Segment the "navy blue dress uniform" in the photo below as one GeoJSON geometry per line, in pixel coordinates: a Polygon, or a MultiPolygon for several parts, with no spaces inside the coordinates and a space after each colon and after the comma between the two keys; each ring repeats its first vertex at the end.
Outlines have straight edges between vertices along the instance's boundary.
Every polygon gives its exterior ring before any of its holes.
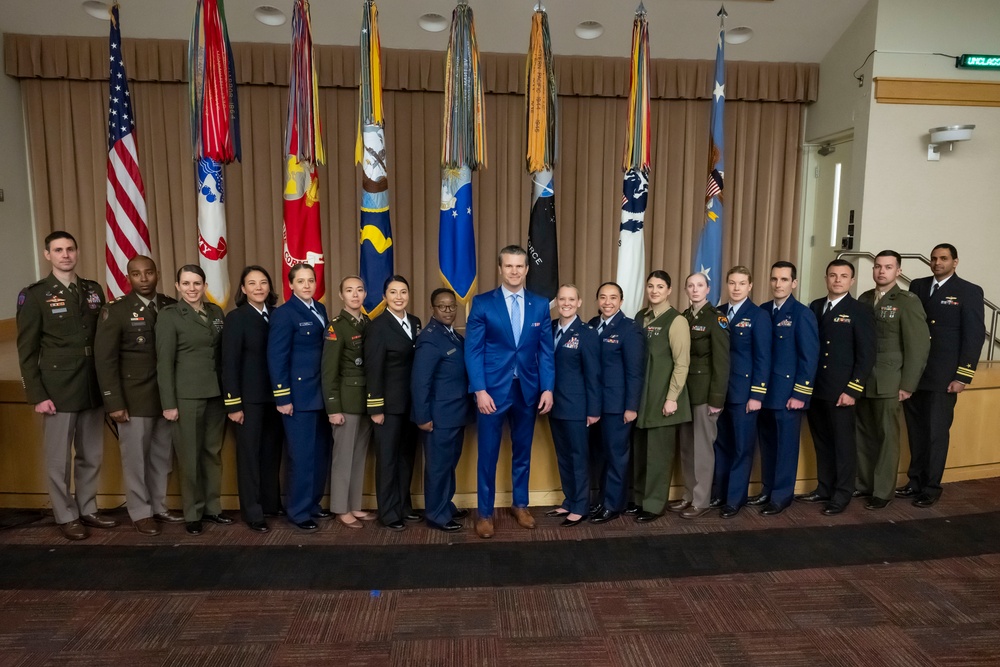
{"type": "Polygon", "coordinates": [[[565,497],[562,507],[570,513],[588,515],[590,486],[587,417],[600,417],[602,405],[601,382],[600,343],[595,329],[576,317],[564,330],[556,319],[552,324],[554,343],[555,379],[552,410],[549,415],[549,423],[555,448],[560,479],[565,497]]]}
{"type": "Polygon", "coordinates": [[[842,393],[857,401],[864,394],[866,382],[875,363],[876,345],[874,315],[871,307],[861,304],[848,293],[828,309],[829,298],[821,298],[811,302],[810,307],[818,322],[820,353],[808,419],[816,453],[817,483],[814,500],[829,500],[828,513],[835,513],[848,505],[855,489],[857,462],[855,404],[837,406],[842,393]]]}
{"type": "Polygon", "coordinates": [[[645,368],[645,336],[642,329],[630,318],[620,311],[602,325],[601,316],[592,318],[588,324],[598,333],[601,365],[600,375],[601,419],[592,431],[592,437],[599,436],[599,447],[591,449],[599,453],[591,469],[592,473],[599,476],[600,496],[597,502],[614,513],[625,510],[631,476],[630,469],[630,436],[635,422],[624,423],[624,411],[638,412],[643,387],[645,368]]]}
{"type": "Polygon", "coordinates": [[[713,482],[713,505],[721,503],[727,507],[738,509],[746,503],[757,433],[758,411],[747,412],[747,402],[752,399],[763,402],[770,373],[771,359],[771,321],[769,315],[747,298],[734,310],[730,304],[719,305],[719,310],[726,315],[730,332],[730,366],[725,405],[718,422],[718,432],[715,444],[715,470],[713,482]]]}
{"type": "Polygon", "coordinates": [[[331,431],[325,409],[321,383],[321,362],[325,330],[328,323],[325,305],[312,300],[313,309],[295,295],[272,312],[267,347],[267,359],[274,400],[277,406],[292,405],[292,414],[282,416],[287,442],[288,462],[286,497],[286,510],[289,521],[298,524],[311,521],[312,517],[324,515],[319,503],[324,493],[329,466],[331,431]]]}
{"type": "Polygon", "coordinates": [[[433,430],[426,434],[424,445],[425,473],[424,478],[425,520],[433,526],[445,526],[458,511],[452,500],[456,490],[455,472],[463,449],[465,427],[474,418],[475,410],[468,388],[468,380],[464,357],[464,337],[433,318],[417,337],[412,366],[411,387],[413,421],[417,424],[433,423],[433,430]]]}
{"type": "Polygon", "coordinates": [[[922,504],[931,505],[941,496],[941,482],[949,446],[949,434],[958,393],[947,392],[950,383],[956,381],[967,385],[973,381],[985,338],[984,295],[981,287],[965,280],[954,273],[932,292],[935,282],[932,277],[913,280],[909,290],[919,297],[925,310],[931,339],[927,362],[916,391],[911,398],[903,403],[911,454],[907,485],[899,495],[917,495],[922,504]]]}
{"type": "Polygon", "coordinates": [[[266,309],[260,312],[248,302],[226,315],[222,346],[222,375],[224,403],[228,414],[243,412],[243,424],[236,424],[238,489],[241,509],[244,520],[249,523],[263,522],[265,515],[277,515],[281,509],[280,488],[279,480],[284,430],[276,406],[266,361],[271,313],[266,309]]]}
{"type": "Polygon", "coordinates": [[[369,415],[384,414],[383,424],[375,424],[373,429],[376,452],[376,489],[379,517],[383,525],[398,524],[413,513],[410,491],[418,435],[416,426],[411,420],[411,379],[415,342],[421,328],[421,320],[410,314],[405,315],[409,334],[393,314],[387,309],[367,326],[364,333],[364,358],[367,392],[367,408],[369,415]]]}
{"type": "Polygon", "coordinates": [[[762,310],[771,315],[772,350],[770,378],[758,423],[758,436],[761,455],[762,488],[761,495],[769,497],[771,505],[779,511],[788,506],[792,500],[797,473],[800,444],[802,411],[807,409],[814,391],[814,381],[819,355],[818,323],[815,316],[808,307],[789,296],[777,310],[773,301],[762,304],[762,310]],[[790,410],[785,406],[792,397],[805,403],[803,410],[790,410]]]}

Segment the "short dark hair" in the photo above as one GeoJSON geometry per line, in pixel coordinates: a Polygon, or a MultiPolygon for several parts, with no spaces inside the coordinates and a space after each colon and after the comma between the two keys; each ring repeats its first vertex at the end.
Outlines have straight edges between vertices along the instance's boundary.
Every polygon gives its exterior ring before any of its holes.
{"type": "Polygon", "coordinates": [[[50,242],[61,239],[67,239],[73,242],[74,246],[78,246],[76,239],[68,232],[60,230],[56,230],[47,235],[44,240],[45,250],[49,250],[50,242]]]}
{"type": "Polygon", "coordinates": [[[290,285],[299,271],[306,269],[311,270],[315,279],[315,269],[311,264],[305,263],[300,262],[293,265],[289,268],[288,275],[288,281],[290,285]]]}
{"type": "Polygon", "coordinates": [[[955,246],[951,244],[947,243],[942,243],[935,246],[932,251],[940,249],[947,249],[950,253],[952,259],[958,259],[958,252],[955,246]]]}
{"type": "Polygon", "coordinates": [[[886,249],[881,251],[876,255],[876,259],[880,257],[894,257],[897,263],[897,268],[901,267],[902,258],[900,254],[892,249],[886,249]]]}
{"type": "Polygon", "coordinates": [[[618,290],[620,298],[623,299],[624,295],[622,287],[616,282],[612,281],[606,281],[599,286],[597,291],[595,294],[595,298],[599,296],[600,292],[604,287],[609,286],[614,286],[618,290]]]}
{"type": "Polygon", "coordinates": [[[788,261],[779,261],[774,263],[771,268],[772,273],[774,269],[787,268],[791,270],[791,276],[792,280],[797,279],[797,270],[796,265],[788,261]]]}
{"type": "MultiPolygon", "coordinates": [[[[246,279],[249,274],[254,271],[263,273],[268,281],[269,293],[265,300],[265,304],[270,307],[274,307],[277,302],[277,295],[274,288],[274,284],[268,271],[264,268],[258,265],[248,265],[242,270],[239,283],[242,287],[246,279]]],[[[245,293],[241,289],[236,291],[234,298],[235,305],[239,307],[247,303],[248,299],[245,293]]]]}
{"type": "Polygon", "coordinates": [[[358,280],[362,283],[362,287],[367,291],[367,287],[365,283],[364,279],[357,275],[345,275],[339,283],[338,292],[342,292],[346,281],[352,279],[358,280]]]}
{"type": "Polygon", "coordinates": [[[176,282],[179,284],[182,273],[186,272],[193,273],[199,276],[203,281],[207,281],[205,272],[198,264],[187,264],[182,266],[177,270],[176,277],[176,282]]]}
{"type": "Polygon", "coordinates": [[[662,270],[653,270],[648,275],[645,282],[649,282],[651,279],[656,278],[664,281],[669,289],[671,286],[671,279],[669,275],[666,271],[662,270]]]}
{"type": "Polygon", "coordinates": [[[456,293],[452,290],[446,287],[441,287],[436,289],[431,293],[430,300],[431,305],[434,306],[436,301],[437,297],[443,294],[450,294],[457,302],[457,297],[456,293]]]}
{"type": "Polygon", "coordinates": [[[383,296],[387,290],[389,285],[393,282],[400,282],[405,285],[409,291],[410,286],[407,280],[404,276],[400,275],[392,275],[384,281],[383,288],[383,296]]]}
{"type": "Polygon", "coordinates": [[[509,245],[500,250],[498,257],[498,266],[502,266],[502,255],[512,255],[527,256],[527,253],[525,249],[518,245],[509,245]]]}
{"type": "Polygon", "coordinates": [[[826,273],[828,273],[831,267],[839,266],[841,267],[845,266],[851,268],[851,277],[854,278],[855,276],[855,268],[853,264],[845,259],[838,258],[829,262],[826,268],[826,273]]]}

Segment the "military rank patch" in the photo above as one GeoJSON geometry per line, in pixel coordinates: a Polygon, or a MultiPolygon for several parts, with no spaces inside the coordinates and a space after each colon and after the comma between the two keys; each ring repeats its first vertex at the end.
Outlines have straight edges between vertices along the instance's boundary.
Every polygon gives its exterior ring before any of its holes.
{"type": "Polygon", "coordinates": [[[336,331],[332,325],[328,325],[325,337],[326,340],[336,341],[337,339],[336,331]]]}

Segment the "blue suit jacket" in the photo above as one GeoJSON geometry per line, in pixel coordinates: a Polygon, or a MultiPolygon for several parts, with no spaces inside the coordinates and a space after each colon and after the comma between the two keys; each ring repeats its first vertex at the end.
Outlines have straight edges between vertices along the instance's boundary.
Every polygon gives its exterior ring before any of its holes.
{"type": "Polygon", "coordinates": [[[431,319],[427,326],[417,336],[411,376],[411,394],[413,421],[419,425],[433,420],[435,427],[450,428],[461,427],[468,423],[473,413],[464,356],[464,339],[459,333],[449,333],[445,326],[435,319],[431,319]]]}
{"type": "MultiPolygon", "coordinates": [[[[609,322],[599,336],[602,374],[602,413],[621,414],[627,410],[638,411],[644,381],[645,363],[645,335],[632,319],[625,316],[620,310],[609,322]]],[[[600,316],[591,319],[589,323],[596,330],[601,322],[600,316]]]]}
{"type": "Polygon", "coordinates": [[[552,391],[554,387],[554,366],[550,316],[548,299],[524,289],[521,337],[515,346],[510,319],[502,290],[499,288],[473,298],[466,328],[465,358],[471,392],[486,390],[499,408],[508,404],[516,366],[524,401],[529,404],[536,404],[542,391],[552,391]]]}
{"type": "MultiPolygon", "coordinates": [[[[601,413],[601,382],[600,345],[596,331],[577,317],[563,334],[555,351],[555,380],[554,401],[551,417],[558,419],[585,421],[588,416],[599,417],[601,413]]],[[[553,320],[551,333],[554,337],[559,322],[553,320]]]]}
{"type": "Polygon", "coordinates": [[[328,321],[327,311],[321,302],[313,302],[323,321],[322,325],[299,298],[292,296],[289,301],[271,311],[270,328],[267,347],[267,362],[275,401],[277,405],[292,404],[295,410],[324,410],[321,382],[321,363],[325,328],[328,321]]]}
{"type": "MultiPolygon", "coordinates": [[[[730,372],[726,399],[726,403],[744,404],[752,398],[763,401],[767,392],[771,365],[771,318],[759,307],[747,299],[728,323],[730,330],[730,372]]],[[[723,314],[728,313],[729,304],[723,304],[718,307],[723,314]]]]}
{"type": "Polygon", "coordinates": [[[814,389],[814,380],[819,357],[818,325],[814,313],[807,307],[790,295],[777,314],[773,314],[773,301],[763,304],[761,308],[765,314],[771,316],[772,334],[771,373],[763,408],[775,410],[784,409],[789,398],[793,397],[804,401],[807,408],[814,389]]]}

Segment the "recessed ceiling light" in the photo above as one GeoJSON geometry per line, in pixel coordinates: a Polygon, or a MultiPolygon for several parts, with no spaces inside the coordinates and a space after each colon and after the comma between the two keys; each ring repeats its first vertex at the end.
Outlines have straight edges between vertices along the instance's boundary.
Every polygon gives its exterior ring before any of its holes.
{"type": "Polygon", "coordinates": [[[604,33],[604,26],[600,23],[596,21],[583,21],[576,26],[575,33],[579,38],[589,40],[598,38],[604,33]]]}
{"type": "Polygon", "coordinates": [[[88,0],[82,3],[82,6],[85,12],[92,17],[101,20],[109,20],[110,14],[110,8],[108,4],[95,0],[88,0]]]}
{"type": "Polygon", "coordinates": [[[418,25],[427,32],[441,32],[448,28],[449,24],[448,20],[442,15],[434,13],[430,13],[422,15],[418,19],[418,25]]]}
{"type": "Polygon", "coordinates": [[[263,24],[270,26],[280,26],[287,22],[287,16],[280,10],[272,6],[267,5],[263,5],[256,8],[253,13],[256,20],[263,24]]]}
{"type": "Polygon", "coordinates": [[[754,33],[751,28],[744,26],[739,26],[726,31],[725,36],[725,42],[733,45],[745,43],[751,39],[754,33]]]}

